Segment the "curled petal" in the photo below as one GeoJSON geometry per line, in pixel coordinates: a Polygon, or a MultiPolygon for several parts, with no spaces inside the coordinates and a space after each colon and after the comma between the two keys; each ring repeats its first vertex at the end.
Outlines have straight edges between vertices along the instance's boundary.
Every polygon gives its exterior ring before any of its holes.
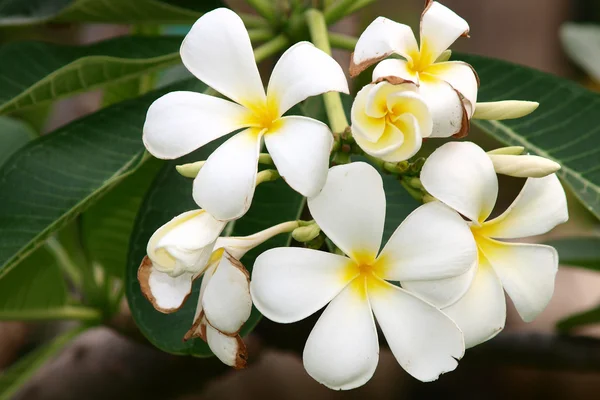
{"type": "Polygon", "coordinates": [[[469,30],[469,25],[465,20],[448,8],[435,1],[428,0],[426,7],[421,17],[420,41],[421,45],[420,49],[422,58],[428,65],[432,63],[461,36],[468,36],[469,30]]]}
{"type": "Polygon", "coordinates": [[[355,260],[365,258],[374,259],[379,250],[383,233],[385,214],[385,196],[382,179],[378,172],[371,166],[361,161],[348,164],[332,167],[329,172],[326,183],[321,192],[316,196],[308,199],[308,207],[313,217],[322,230],[343,252],[355,260]]]}
{"type": "Polygon", "coordinates": [[[211,350],[221,362],[236,369],[242,369],[246,367],[248,356],[247,350],[245,344],[239,335],[229,336],[222,333],[208,324],[206,324],[206,340],[211,350]]]}
{"type": "Polygon", "coordinates": [[[407,61],[399,59],[386,59],[377,64],[373,71],[372,78],[372,82],[377,82],[386,81],[392,84],[396,84],[400,81],[408,81],[417,84],[419,83],[418,74],[412,69],[408,68],[407,61]]]}
{"type": "Polygon", "coordinates": [[[437,149],[429,156],[422,169],[420,179],[428,193],[476,223],[483,223],[491,212],[495,204],[498,192],[498,181],[491,161],[486,153],[478,146],[470,142],[451,142],[445,144],[437,149]]]}
{"type": "Polygon", "coordinates": [[[481,234],[490,237],[505,239],[521,238],[546,233],[557,225],[566,222],[568,218],[568,212],[566,196],[561,184],[556,175],[552,174],[543,178],[529,178],[518,196],[505,212],[498,217],[485,223],[481,229],[481,234]]]}
{"type": "Polygon", "coordinates": [[[458,137],[463,137],[468,134],[469,126],[469,121],[468,114],[460,94],[446,81],[425,74],[421,74],[419,93],[422,96],[430,111],[433,119],[433,125],[431,137],[449,137],[454,135],[458,137]]]}
{"type": "Polygon", "coordinates": [[[409,159],[418,152],[422,144],[422,138],[420,132],[418,121],[413,115],[406,113],[399,117],[395,122],[395,124],[387,123],[384,132],[377,142],[373,143],[363,139],[360,135],[355,136],[356,143],[368,154],[389,162],[397,162],[409,159]]]}
{"type": "Polygon", "coordinates": [[[371,65],[394,53],[401,55],[408,59],[419,52],[416,39],[410,27],[396,22],[383,17],[377,17],[366,29],[359,38],[352,56],[350,67],[350,75],[354,77],[371,65]]]}
{"type": "Polygon", "coordinates": [[[456,61],[447,61],[449,62],[436,63],[428,67],[424,73],[447,82],[464,97],[464,104],[470,118],[473,114],[476,106],[479,83],[477,75],[472,66],[464,62],[456,61]]]}
{"type": "Polygon", "coordinates": [[[442,310],[456,323],[464,334],[465,346],[469,348],[493,338],[504,328],[506,317],[506,304],[502,284],[487,260],[483,256],[479,261],[479,265],[471,286],[464,296],[451,306],[442,310]]]}
{"type": "Polygon", "coordinates": [[[207,286],[215,271],[218,262],[215,262],[208,266],[202,278],[197,305],[192,325],[188,332],[184,336],[183,340],[186,341],[190,339],[199,337],[206,342],[206,327],[207,323],[202,305],[202,300],[207,286]]]}
{"type": "Polygon", "coordinates": [[[341,67],[332,57],[308,42],[299,42],[287,50],[278,61],[272,72],[267,91],[268,103],[277,105],[278,116],[282,115],[292,107],[309,97],[332,91],[345,93],[349,93],[346,77],[341,67]]]}
{"type": "Polygon", "coordinates": [[[257,129],[248,129],[233,136],[220,146],[207,160],[195,179],[193,189],[193,197],[197,204],[219,220],[226,221],[239,218],[246,213],[251,204],[255,189],[259,155],[262,135],[257,129]]]}
{"type": "Polygon", "coordinates": [[[329,157],[333,142],[333,136],[327,125],[314,119],[298,116],[290,116],[279,119],[277,130],[270,130],[265,136],[265,144],[280,175],[293,189],[307,197],[311,197],[319,193],[326,181],[329,165],[329,157]]]}
{"type": "Polygon", "coordinates": [[[371,378],[377,366],[379,354],[379,347],[374,319],[365,291],[365,279],[356,279],[337,296],[333,300],[325,310],[311,332],[304,349],[303,360],[305,368],[309,375],[319,382],[332,389],[345,390],[361,386],[371,378]]]}
{"type": "Polygon", "coordinates": [[[252,298],[257,309],[268,318],[276,322],[283,323],[295,322],[311,315],[323,307],[330,301],[357,275],[350,266],[352,262],[348,258],[337,255],[310,249],[296,248],[275,248],[262,253],[256,260],[254,264],[251,285],[252,298]]]}
{"type": "Polygon", "coordinates": [[[456,277],[467,272],[476,260],[477,254],[475,241],[468,226],[458,213],[442,203],[436,201],[422,205],[410,214],[394,232],[385,246],[378,258],[378,263],[384,272],[382,278],[395,281],[434,280],[456,277]]]}
{"type": "Polygon", "coordinates": [[[190,153],[210,142],[231,132],[246,126],[249,114],[248,110],[232,102],[212,96],[194,92],[176,91],[167,94],[154,101],[148,110],[143,129],[143,141],[145,146],[153,156],[164,159],[174,159],[190,153]]]}
{"type": "Polygon", "coordinates": [[[205,291],[201,300],[204,313],[207,320],[214,328],[227,335],[232,335],[237,334],[242,326],[250,316],[252,305],[249,287],[249,278],[248,273],[242,264],[231,256],[225,250],[215,271],[206,287],[205,291]]]}
{"type": "Polygon", "coordinates": [[[256,63],[250,39],[241,18],[230,9],[220,8],[205,14],[197,20],[183,41],[180,52],[183,63],[189,71],[206,84],[229,98],[249,108],[263,106],[266,102],[266,96],[256,63]]]}
{"type": "Polygon", "coordinates": [[[462,333],[453,321],[437,308],[400,288],[378,279],[370,279],[368,287],[369,299],[378,322],[394,355],[401,366],[414,377],[424,382],[436,380],[441,374],[454,370],[458,364],[457,360],[464,355],[464,344],[462,333]]]}
{"type": "Polygon", "coordinates": [[[146,256],[139,267],[137,275],[141,290],[145,297],[153,306],[156,310],[166,314],[172,313],[180,309],[190,294],[192,289],[192,283],[194,276],[192,273],[185,273],[176,277],[173,277],[154,268],[150,259],[146,256]]]}
{"type": "Polygon", "coordinates": [[[553,295],[555,278],[558,268],[558,254],[552,246],[512,243],[505,243],[483,238],[479,242],[480,249],[484,253],[514,304],[522,319],[526,322],[532,322],[545,308],[553,295]]]}
{"type": "Polygon", "coordinates": [[[362,140],[368,141],[374,143],[382,136],[386,126],[385,118],[372,116],[367,113],[367,103],[369,99],[371,91],[377,87],[373,84],[369,84],[362,88],[358,93],[352,105],[351,112],[352,132],[354,136],[360,136],[362,140]]]}

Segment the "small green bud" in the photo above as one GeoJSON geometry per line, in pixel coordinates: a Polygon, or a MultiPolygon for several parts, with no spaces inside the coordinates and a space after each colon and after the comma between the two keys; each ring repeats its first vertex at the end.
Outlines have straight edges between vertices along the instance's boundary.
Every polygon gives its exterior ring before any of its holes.
{"type": "Polygon", "coordinates": [[[415,177],[414,178],[410,178],[408,181],[408,184],[412,187],[416,189],[422,189],[423,187],[421,182],[419,178],[415,177]]]}
{"type": "Polygon", "coordinates": [[[487,152],[488,155],[492,154],[511,155],[520,155],[525,151],[524,147],[520,146],[510,146],[508,147],[504,147],[492,150],[487,152]]]}
{"type": "Polygon", "coordinates": [[[299,242],[304,243],[311,241],[319,235],[321,231],[319,227],[316,223],[306,226],[302,226],[297,228],[292,231],[292,236],[295,240],[299,242]]]}
{"type": "Polygon", "coordinates": [[[198,162],[180,165],[176,165],[176,170],[183,176],[189,178],[195,178],[198,174],[203,165],[204,165],[205,161],[198,161],[198,162]]]}
{"type": "Polygon", "coordinates": [[[427,193],[423,196],[422,201],[424,203],[428,203],[434,201],[436,201],[436,198],[427,193]]]}

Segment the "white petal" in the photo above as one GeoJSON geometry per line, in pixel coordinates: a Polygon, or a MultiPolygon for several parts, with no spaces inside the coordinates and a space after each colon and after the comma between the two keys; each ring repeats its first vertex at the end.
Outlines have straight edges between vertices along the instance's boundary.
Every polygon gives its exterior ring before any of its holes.
{"type": "Polygon", "coordinates": [[[356,279],[333,300],[323,313],[312,330],[305,346],[303,354],[303,360],[305,368],[309,375],[319,382],[332,389],[345,390],[358,387],[366,383],[372,376],[378,363],[379,349],[377,334],[372,312],[365,292],[364,279],[356,279]]]}
{"type": "Polygon", "coordinates": [[[419,94],[422,96],[430,110],[433,120],[433,129],[430,137],[448,137],[455,135],[462,137],[468,133],[469,125],[468,115],[461,98],[457,91],[448,82],[432,77],[427,77],[423,73],[420,81],[419,94]]]}
{"type": "Polygon", "coordinates": [[[435,280],[454,277],[466,273],[475,261],[477,256],[476,243],[468,226],[459,214],[442,203],[436,201],[422,205],[410,214],[394,232],[378,258],[378,263],[384,271],[382,278],[395,281],[426,280],[435,280]]]}
{"type": "Polygon", "coordinates": [[[306,197],[311,197],[319,193],[326,181],[329,165],[329,157],[333,141],[333,136],[327,125],[314,119],[298,116],[290,116],[279,119],[277,128],[268,132],[265,136],[265,144],[281,176],[292,188],[306,197]]]}
{"type": "Polygon", "coordinates": [[[349,93],[348,84],[344,73],[341,67],[332,57],[308,42],[299,42],[287,50],[278,61],[272,72],[267,91],[267,97],[270,104],[277,104],[278,116],[282,115],[292,107],[309,97],[332,91],[345,93],[349,93]]]}
{"type": "Polygon", "coordinates": [[[424,98],[419,94],[415,85],[407,83],[400,85],[393,85],[397,88],[408,88],[405,90],[392,93],[387,97],[388,109],[395,116],[402,116],[402,114],[407,113],[415,117],[419,127],[420,136],[425,138],[431,135],[433,127],[433,123],[431,111],[424,98]]]}
{"type": "Polygon", "coordinates": [[[225,251],[208,285],[202,298],[202,305],[206,318],[211,325],[220,331],[229,335],[236,334],[249,317],[251,312],[252,304],[249,288],[249,277],[247,272],[243,265],[232,257],[225,251]]]}
{"type": "Polygon", "coordinates": [[[223,334],[208,324],[206,327],[206,338],[210,349],[221,362],[236,369],[241,369],[246,367],[247,360],[248,356],[245,344],[244,343],[239,335],[229,336],[223,334]]]}
{"type": "Polygon", "coordinates": [[[556,226],[568,220],[568,213],[566,196],[563,188],[556,175],[553,174],[543,178],[529,178],[518,196],[505,212],[498,217],[485,223],[481,230],[481,234],[490,237],[506,239],[519,238],[542,234],[547,232],[556,226]]]}
{"type": "Polygon", "coordinates": [[[479,87],[478,78],[472,66],[466,63],[458,61],[447,61],[449,62],[436,63],[430,66],[426,69],[425,73],[447,82],[465,98],[466,102],[466,106],[469,117],[473,115],[476,106],[478,87],[479,87]]]}
{"type": "Polygon", "coordinates": [[[502,284],[485,258],[481,258],[473,281],[469,289],[461,299],[449,307],[442,310],[457,324],[464,334],[465,346],[469,348],[493,338],[504,328],[506,317],[506,304],[502,284]]]}
{"type": "Polygon", "coordinates": [[[255,129],[248,129],[233,136],[220,146],[207,160],[194,181],[193,194],[194,199],[199,206],[206,210],[216,218],[223,221],[237,219],[246,213],[251,204],[255,189],[259,155],[261,146],[261,134],[255,129]]]}
{"type": "Polygon", "coordinates": [[[335,297],[356,275],[351,267],[352,261],[345,257],[315,250],[299,248],[276,248],[267,251],[258,256],[254,264],[250,288],[255,306],[264,315],[275,322],[284,323],[294,322],[307,317],[320,309],[335,297]]]}
{"type": "Polygon", "coordinates": [[[474,222],[482,223],[490,214],[495,204],[498,192],[498,181],[492,163],[487,154],[478,146],[470,142],[451,142],[445,144],[434,151],[424,164],[420,177],[422,183],[427,192],[454,209],[474,222]]]}
{"type": "Polygon", "coordinates": [[[461,36],[466,36],[469,32],[469,25],[465,20],[448,8],[435,1],[428,0],[428,5],[422,15],[421,20],[421,30],[420,34],[421,50],[421,57],[431,64],[461,36]]]}
{"type": "Polygon", "coordinates": [[[147,253],[157,269],[174,276],[184,272],[201,273],[206,266],[214,247],[214,243],[225,227],[225,223],[217,220],[204,210],[193,210],[181,214],[165,224],[156,231],[149,240],[147,247],[147,253]]]}
{"type": "Polygon", "coordinates": [[[155,309],[163,313],[171,313],[179,310],[191,292],[194,273],[186,273],[173,277],[154,268],[150,259],[146,256],[140,265],[137,275],[141,290],[145,297],[151,302],[155,309]]]}
{"type": "Polygon", "coordinates": [[[401,284],[403,288],[412,293],[429,302],[439,308],[447,307],[455,303],[463,297],[472,284],[477,268],[477,262],[476,260],[466,273],[455,277],[436,280],[426,280],[404,281],[401,284]]]}
{"type": "Polygon", "coordinates": [[[348,164],[332,167],[329,172],[326,183],[321,192],[316,196],[308,199],[308,207],[313,217],[322,230],[344,253],[354,259],[369,258],[374,259],[380,248],[384,224],[386,203],[382,179],[378,172],[371,166],[361,161],[348,164]]]}
{"type": "Polygon", "coordinates": [[[393,53],[399,54],[408,59],[419,52],[416,39],[410,27],[396,22],[383,17],[377,17],[365,30],[359,38],[352,56],[350,71],[351,76],[355,76],[365,69],[369,66],[393,53]]]}
{"type": "Polygon", "coordinates": [[[250,39],[243,23],[239,16],[229,9],[220,8],[205,14],[198,19],[184,39],[180,51],[182,60],[187,69],[206,84],[222,94],[239,103],[250,108],[257,105],[264,105],[266,98],[263,86],[255,60],[250,39]]]}
{"type": "Polygon", "coordinates": [[[410,81],[416,84],[420,83],[418,74],[413,70],[408,68],[407,61],[399,59],[386,59],[377,64],[373,71],[372,77],[372,81],[375,82],[382,80],[387,80],[392,82],[390,83],[397,83],[395,78],[402,80],[410,81]]]}
{"type": "Polygon", "coordinates": [[[394,355],[399,363],[410,375],[424,382],[436,380],[441,374],[454,370],[458,364],[457,360],[464,355],[464,345],[462,333],[453,321],[437,308],[414,296],[402,289],[380,280],[370,279],[368,287],[369,298],[376,318],[394,355]]]}
{"type": "Polygon", "coordinates": [[[534,320],[545,308],[553,295],[555,278],[558,268],[558,255],[554,247],[541,245],[512,243],[505,243],[483,238],[478,241],[481,250],[489,261],[515,306],[521,317],[526,323],[534,320]]]}
{"type": "Polygon", "coordinates": [[[213,275],[218,264],[218,260],[209,265],[202,276],[202,280],[199,292],[198,300],[192,325],[189,331],[185,335],[183,339],[185,341],[194,338],[200,337],[206,342],[206,327],[207,323],[202,305],[202,300],[207,287],[213,275]]]}
{"type": "Polygon", "coordinates": [[[148,110],[143,129],[143,141],[145,146],[153,156],[164,159],[174,159],[190,153],[210,142],[235,130],[248,126],[249,111],[235,103],[209,95],[192,92],[177,91],[166,94],[152,103],[148,110]]]}
{"type": "Polygon", "coordinates": [[[409,159],[418,152],[422,144],[422,138],[420,132],[420,127],[417,119],[412,114],[404,113],[392,124],[387,122],[384,132],[377,142],[373,143],[363,139],[360,135],[355,135],[355,140],[360,147],[368,154],[389,162],[397,162],[409,159]]]}

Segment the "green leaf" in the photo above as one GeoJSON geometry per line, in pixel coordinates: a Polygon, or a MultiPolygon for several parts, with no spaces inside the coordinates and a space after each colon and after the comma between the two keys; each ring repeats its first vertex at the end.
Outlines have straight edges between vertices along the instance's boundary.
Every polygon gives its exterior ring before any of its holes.
{"type": "Polygon", "coordinates": [[[179,48],[183,39],[179,37],[145,37],[127,36],[108,40],[85,46],[69,46],[40,42],[16,42],[0,47],[0,59],[11,61],[0,63],[0,113],[5,113],[43,104],[65,97],[111,84],[127,81],[156,70],[179,62],[179,48]]]}
{"type": "Polygon", "coordinates": [[[552,240],[545,243],[554,247],[558,251],[560,264],[586,268],[598,271],[600,271],[600,237],[572,237],[552,240]]]}
{"type": "Polygon", "coordinates": [[[141,140],[143,124],[148,107],[156,98],[171,90],[201,90],[206,87],[195,79],[163,90],[152,92],[139,98],[119,103],[76,121],[50,134],[37,139],[14,155],[0,170],[0,278],[42,243],[50,234],[59,229],[91,205],[123,179],[137,170],[144,160],[144,148],[141,140]]]}
{"type": "Polygon", "coordinates": [[[34,350],[20,359],[16,363],[0,374],[0,400],[10,400],[22,386],[34,375],[36,371],[68,344],[77,336],[85,330],[85,327],[76,327],[34,350]]]}
{"type": "Polygon", "coordinates": [[[49,0],[0,0],[0,26],[27,25],[43,23],[51,20],[63,22],[69,21],[86,22],[131,23],[193,23],[202,13],[224,5],[220,0],[126,0],[49,0]]]}
{"type": "Polygon", "coordinates": [[[560,33],[560,38],[565,51],[573,61],[595,80],[600,82],[600,26],[589,24],[566,23],[561,26],[560,33]]]}
{"type": "Polygon", "coordinates": [[[0,320],[18,319],[19,315],[34,314],[42,314],[50,310],[62,309],[67,303],[67,289],[60,269],[51,253],[45,247],[41,247],[19,264],[19,268],[14,268],[0,279],[0,320]]]}
{"type": "MultiPolygon", "coordinates": [[[[151,235],[162,225],[182,212],[198,208],[192,198],[192,180],[180,176],[175,169],[175,165],[205,159],[210,155],[223,140],[219,140],[209,144],[192,154],[176,161],[167,163],[153,184],[140,209],[132,237],[126,279],[126,291],[133,318],[144,335],[157,347],[164,351],[175,354],[190,354],[196,356],[208,356],[212,354],[205,342],[197,338],[184,343],[182,339],[191,326],[196,307],[201,279],[195,282],[193,291],[183,307],[175,313],[166,315],[155,310],[142,294],[137,277],[137,271],[141,261],[146,254],[146,245],[151,235]]],[[[304,199],[288,187],[282,180],[262,184],[257,188],[251,208],[243,218],[233,223],[232,235],[238,236],[251,234],[281,222],[297,219],[304,206],[304,199]]],[[[268,248],[288,245],[291,235],[279,235],[250,252],[240,261],[250,270],[257,255],[268,248]]],[[[241,331],[243,335],[247,333],[259,322],[260,314],[254,309],[252,315],[241,331]]]]}
{"type": "Polygon", "coordinates": [[[147,162],[136,172],[122,181],[116,188],[102,198],[82,215],[82,230],[83,244],[87,251],[90,261],[99,263],[110,276],[122,279],[124,278],[130,237],[132,233],[135,219],[143,198],[163,163],[162,161],[154,158],[147,162]]]}
{"type": "Polygon", "coordinates": [[[494,59],[470,55],[462,55],[457,58],[472,64],[480,75],[481,85],[477,101],[493,101],[509,99],[539,101],[540,107],[530,116],[514,120],[496,121],[473,120],[473,124],[481,128],[487,133],[505,144],[523,146],[528,152],[551,159],[561,164],[562,168],[557,174],[563,181],[595,216],[600,218],[600,166],[597,161],[600,151],[600,95],[590,91],[570,81],[529,68],[494,59]]]}
{"type": "Polygon", "coordinates": [[[21,121],[12,118],[0,116],[0,166],[14,153],[28,143],[32,139],[36,137],[35,131],[29,126],[21,121]]]}
{"type": "Polygon", "coordinates": [[[600,323],[600,307],[595,307],[580,313],[570,316],[559,321],[556,326],[559,331],[565,332],[569,331],[575,328],[581,327],[587,325],[600,323]]]}

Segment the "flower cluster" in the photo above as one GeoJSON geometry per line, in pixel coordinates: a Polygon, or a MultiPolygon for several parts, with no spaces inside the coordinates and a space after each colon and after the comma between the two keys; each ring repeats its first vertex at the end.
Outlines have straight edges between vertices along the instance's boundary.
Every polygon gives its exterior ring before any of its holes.
{"type": "MultiPolygon", "coordinates": [[[[418,169],[416,179],[425,202],[406,217],[381,248],[386,217],[386,195],[379,171],[363,161],[329,167],[341,132],[332,133],[326,124],[308,117],[285,115],[295,105],[312,96],[333,92],[350,93],[343,69],[328,54],[307,42],[297,43],[284,52],[274,68],[265,92],[254,58],[249,36],[240,18],[231,10],[219,9],[200,17],[180,47],[183,64],[199,79],[228,99],[192,92],[171,92],[151,104],[144,127],[144,142],[149,152],[158,158],[175,159],[236,130],[207,160],[179,168],[184,175],[194,177],[192,196],[200,208],[181,214],[156,231],[148,243],[147,254],[138,271],[139,286],[156,310],[165,313],[177,312],[192,291],[193,281],[202,277],[197,309],[184,340],[200,337],[223,363],[238,368],[245,367],[247,354],[239,332],[250,315],[252,304],[267,318],[280,323],[294,323],[326,307],[308,338],[303,355],[306,371],[316,380],[333,389],[351,389],[366,383],[377,368],[379,350],[376,321],[398,363],[417,380],[431,381],[456,368],[466,349],[488,340],[503,330],[506,317],[505,291],[525,321],[531,321],[546,307],[552,295],[559,257],[553,247],[507,241],[545,233],[568,219],[565,193],[555,173],[561,167],[549,159],[523,154],[522,147],[503,148],[487,153],[472,142],[451,141],[437,148],[418,169]],[[249,209],[257,184],[280,176],[305,198],[313,221],[287,221],[247,237],[221,236],[228,222],[242,217],[249,209]],[[246,252],[276,235],[290,232],[304,243],[323,234],[330,240],[331,252],[303,247],[273,248],[256,258],[251,276],[240,261],[246,252]],[[497,173],[527,178],[521,193],[504,212],[491,219],[498,194],[497,173]],[[258,172],[258,161],[266,156],[275,169],[258,172]],[[260,155],[263,142],[269,154],[260,155]]],[[[410,28],[380,16],[359,37],[348,72],[353,77],[374,63],[372,82],[358,91],[351,109],[351,125],[343,134],[357,144],[356,154],[369,156],[376,164],[405,162],[419,152],[424,138],[464,138],[472,118],[497,119],[520,117],[534,111],[538,103],[510,101],[477,104],[479,80],[470,64],[450,60],[449,45],[470,31],[466,21],[444,6],[429,0],[421,19],[420,46],[410,28]]]]}

